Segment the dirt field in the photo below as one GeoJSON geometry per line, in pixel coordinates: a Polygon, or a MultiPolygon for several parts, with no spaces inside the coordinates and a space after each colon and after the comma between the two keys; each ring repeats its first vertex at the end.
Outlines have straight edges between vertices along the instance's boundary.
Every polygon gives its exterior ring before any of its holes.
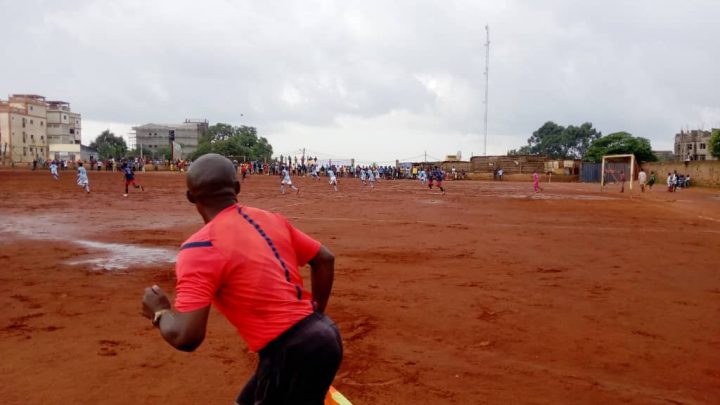
{"type": "MultiPolygon", "coordinates": [[[[692,189],[670,194],[659,187],[647,194],[598,193],[598,185],[545,184],[545,192],[533,196],[530,183],[448,182],[445,197],[409,181],[380,182],[373,192],[351,179],[340,179],[341,193],[332,193],[327,183],[296,178],[302,193],[279,196],[279,178],[252,177],[242,185],[241,203],[284,213],[293,223],[331,248],[337,256],[335,288],[327,311],[341,327],[346,356],[334,385],[356,404],[556,404],[561,403],[720,404],[720,191],[692,189]]],[[[176,173],[138,174],[138,180],[148,188],[123,199],[121,174],[90,172],[91,195],[83,194],[68,171],[55,183],[47,172],[0,171],[0,372],[0,401],[4,404],[230,404],[254,369],[256,354],[249,353],[228,322],[214,311],[206,341],[194,354],[174,351],[140,314],[142,289],[155,282],[172,292],[174,283],[172,258],[182,241],[201,226],[201,219],[184,197],[184,175],[176,173]]]]}

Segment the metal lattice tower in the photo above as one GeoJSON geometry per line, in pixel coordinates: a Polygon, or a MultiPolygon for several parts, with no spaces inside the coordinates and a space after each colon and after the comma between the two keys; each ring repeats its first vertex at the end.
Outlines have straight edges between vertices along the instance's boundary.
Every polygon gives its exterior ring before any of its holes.
{"type": "Polygon", "coordinates": [[[485,97],[484,102],[485,106],[484,117],[484,142],[483,155],[487,156],[487,134],[488,112],[488,101],[489,79],[489,58],[490,52],[489,29],[489,25],[486,25],[486,41],[485,45],[486,49],[486,63],[484,75],[486,80],[485,87],[485,97]]]}

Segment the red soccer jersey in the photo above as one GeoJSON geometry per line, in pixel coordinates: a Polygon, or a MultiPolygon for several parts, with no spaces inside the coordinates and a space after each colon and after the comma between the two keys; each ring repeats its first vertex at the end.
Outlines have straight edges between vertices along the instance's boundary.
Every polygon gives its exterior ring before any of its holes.
{"type": "Polygon", "coordinates": [[[311,294],[303,288],[303,282],[298,268],[308,263],[319,251],[321,244],[295,228],[281,215],[237,204],[227,208],[192,236],[182,245],[176,264],[177,281],[175,307],[179,312],[188,312],[214,304],[236,328],[251,350],[256,352],[314,310],[311,294]]]}

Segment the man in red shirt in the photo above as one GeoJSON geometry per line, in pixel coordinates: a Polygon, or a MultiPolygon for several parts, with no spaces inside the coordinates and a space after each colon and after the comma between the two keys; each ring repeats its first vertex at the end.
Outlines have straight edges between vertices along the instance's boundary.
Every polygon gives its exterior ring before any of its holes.
{"type": "Polygon", "coordinates": [[[153,321],[166,341],[179,350],[194,351],[204,339],[211,303],[234,325],[251,350],[259,353],[260,360],[255,374],[246,385],[237,399],[237,404],[322,404],[341,362],[343,349],[339,332],[333,321],[324,314],[332,286],[334,271],[334,257],[330,251],[315,240],[295,228],[282,216],[259,209],[243,206],[236,202],[240,187],[233,164],[221,155],[207,154],[195,161],[187,174],[187,199],[195,205],[206,224],[181,246],[176,265],[177,285],[174,311],[166,294],[157,286],[146,288],[143,300],[143,315],[153,321]],[[305,290],[298,268],[310,264],[312,292],[305,290]]]}

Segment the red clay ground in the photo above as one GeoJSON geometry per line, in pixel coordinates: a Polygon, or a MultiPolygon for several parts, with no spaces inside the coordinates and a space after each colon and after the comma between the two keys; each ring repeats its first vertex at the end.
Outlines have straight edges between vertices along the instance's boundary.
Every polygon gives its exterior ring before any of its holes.
{"type": "MultiPolygon", "coordinates": [[[[532,195],[529,183],[447,182],[448,194],[442,197],[410,181],[380,182],[372,192],[350,179],[340,179],[341,193],[332,193],[327,183],[298,178],[301,195],[278,195],[279,178],[251,177],[243,186],[241,202],[285,214],[299,227],[329,246],[337,255],[336,281],[328,312],[340,326],[347,352],[335,385],[356,404],[607,403],[656,404],[720,404],[720,192],[694,189],[671,194],[658,187],[647,195],[598,192],[597,185],[549,184],[541,195],[532,195]]],[[[202,222],[192,206],[184,200],[184,175],[175,173],[138,174],[147,191],[123,199],[121,174],[90,172],[92,195],[83,195],[68,171],[55,183],[46,172],[0,172],[0,180],[0,354],[0,401],[4,404],[89,403],[116,404],[230,404],[254,369],[256,356],[248,351],[227,321],[214,311],[205,344],[193,355],[174,351],[139,313],[143,288],[155,282],[172,292],[174,267],[166,259],[202,222]],[[128,244],[169,250],[127,251],[114,260],[108,247],[87,241],[128,244]]]]}

